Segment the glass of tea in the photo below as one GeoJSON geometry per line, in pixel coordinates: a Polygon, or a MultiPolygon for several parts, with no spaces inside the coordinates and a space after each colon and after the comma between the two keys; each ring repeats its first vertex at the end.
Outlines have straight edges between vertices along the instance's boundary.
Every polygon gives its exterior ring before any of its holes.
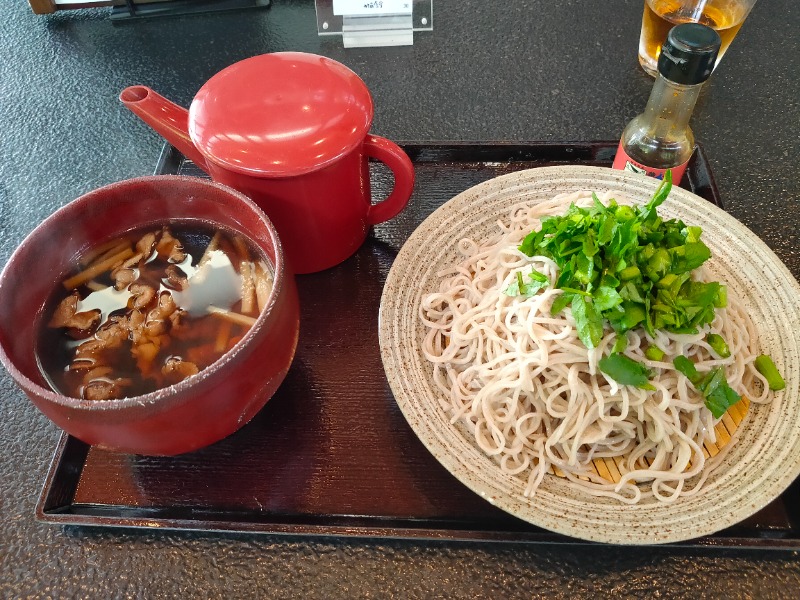
{"type": "Polygon", "coordinates": [[[698,22],[716,30],[721,39],[721,46],[716,65],[720,61],[757,0],[645,0],[639,46],[639,61],[643,69],[652,76],[657,76],[657,64],[662,45],[670,29],[676,25],[689,22],[698,22]]]}

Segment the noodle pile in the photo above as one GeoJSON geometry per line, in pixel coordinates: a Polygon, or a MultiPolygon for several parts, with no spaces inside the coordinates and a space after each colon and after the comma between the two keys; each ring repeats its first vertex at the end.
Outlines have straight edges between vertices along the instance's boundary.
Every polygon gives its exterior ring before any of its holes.
{"type": "MultiPolygon", "coordinates": [[[[549,307],[561,291],[553,288],[558,269],[552,260],[541,256],[528,257],[517,249],[524,236],[540,226],[540,217],[560,213],[570,202],[587,207],[592,202],[590,193],[578,192],[532,206],[523,203],[513,206],[505,223],[499,222],[499,232],[485,243],[462,238],[457,245],[462,260],[440,275],[440,290],[423,297],[419,313],[427,329],[422,351],[433,366],[433,379],[443,395],[441,403],[453,422],[465,425],[482,451],[494,459],[504,474],[522,479],[526,496],[533,496],[547,473],[554,468],[586,492],[632,504],[650,496],[666,503],[697,492],[734,440],[713,458],[704,458],[703,442],[715,443],[715,419],[687,378],[673,368],[673,358],[682,354],[690,358],[701,373],[723,365],[729,386],[752,402],[763,403],[772,399],[764,378],[752,365],[758,354],[756,331],[743,306],[729,293],[727,308],[718,310],[714,321],[693,335],[657,331],[654,339],[641,328],[627,332],[628,344],[624,354],[652,369],[655,392],[617,384],[598,369],[598,361],[610,352],[617,336],[607,323],[601,343],[590,351],[580,340],[569,308],[552,317],[549,307]],[[530,271],[531,266],[548,277],[551,285],[529,298],[504,294],[520,270],[530,271]],[[616,483],[602,478],[592,466],[593,459],[614,459],[622,478],[616,483]],[[710,331],[722,335],[730,347],[730,358],[717,359],[704,339],[710,331]],[[654,344],[666,354],[661,361],[649,360],[643,350],[654,344]]],[[[694,278],[705,280],[702,267],[694,278]]]]}

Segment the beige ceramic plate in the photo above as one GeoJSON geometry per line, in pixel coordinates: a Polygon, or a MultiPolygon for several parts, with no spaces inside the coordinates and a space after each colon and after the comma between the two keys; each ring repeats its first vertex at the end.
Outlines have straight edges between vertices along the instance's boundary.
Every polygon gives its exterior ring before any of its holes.
{"type": "Polygon", "coordinates": [[[379,322],[381,353],[388,380],[395,397],[411,427],[433,455],[464,484],[490,502],[517,517],[548,530],[588,540],[628,544],[666,543],[689,539],[713,533],[741,521],[774,500],[800,473],[800,286],[778,257],[754,234],[728,214],[687,191],[676,187],[659,211],[664,217],[677,217],[703,228],[703,239],[712,250],[711,271],[745,302],[758,329],[762,350],[771,355],[786,380],[786,387],[770,405],[751,407],[726,458],[697,495],[665,505],[651,499],[632,507],[610,499],[596,498],[573,488],[567,480],[549,474],[532,499],[524,497],[521,481],[501,474],[491,459],[449,421],[439,404],[430,369],[420,350],[425,331],[418,317],[419,300],[438,286],[437,272],[455,260],[456,240],[466,236],[480,241],[496,230],[495,222],[520,200],[539,202],[562,192],[614,190],[617,200],[646,203],[659,182],[642,176],[602,168],[566,166],[534,169],[499,177],[461,193],[431,214],[407,241],[392,266],[382,297],[379,322]]]}

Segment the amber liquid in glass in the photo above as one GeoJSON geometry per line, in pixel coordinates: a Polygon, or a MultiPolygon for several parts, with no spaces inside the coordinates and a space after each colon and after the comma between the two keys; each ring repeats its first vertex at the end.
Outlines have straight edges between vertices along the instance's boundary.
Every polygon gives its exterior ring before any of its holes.
{"type": "Polygon", "coordinates": [[[688,3],[677,0],[646,0],[644,10],[639,48],[639,60],[644,70],[654,76],[657,72],[657,63],[662,44],[665,40],[670,29],[676,25],[689,22],[698,22],[716,30],[721,39],[721,46],[717,61],[717,65],[742,26],[752,4],[740,0],[709,0],[704,3],[700,1],[695,3],[696,8],[684,7],[688,3]]]}

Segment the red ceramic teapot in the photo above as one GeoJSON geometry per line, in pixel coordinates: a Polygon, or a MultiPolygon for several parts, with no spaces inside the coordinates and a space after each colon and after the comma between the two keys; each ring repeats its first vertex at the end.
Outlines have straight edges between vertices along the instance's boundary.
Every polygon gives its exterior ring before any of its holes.
{"type": "Polygon", "coordinates": [[[120,93],[121,101],[215,180],[248,194],[273,222],[286,251],[289,264],[296,273],[311,273],[331,267],[350,257],[363,242],[370,226],[395,217],[407,204],[415,183],[412,163],[400,147],[386,139],[368,134],[373,118],[373,100],[364,82],[347,67],[327,57],[295,52],[259,55],[234,64],[213,76],[197,93],[188,111],[144,86],[130,86],[120,93]],[[392,170],[395,180],[394,190],[384,201],[372,204],[368,158],[381,160],[392,170]]]}

